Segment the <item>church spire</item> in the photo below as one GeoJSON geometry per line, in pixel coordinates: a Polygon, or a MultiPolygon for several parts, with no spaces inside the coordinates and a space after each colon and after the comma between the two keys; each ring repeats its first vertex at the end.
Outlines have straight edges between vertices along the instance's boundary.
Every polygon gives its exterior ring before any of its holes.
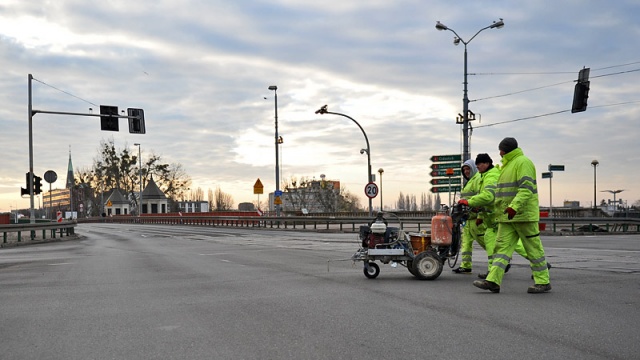
{"type": "Polygon", "coordinates": [[[66,187],[67,189],[71,189],[74,187],[75,183],[73,168],[71,157],[71,147],[69,144],[69,155],[68,170],[67,174],[66,187]]]}

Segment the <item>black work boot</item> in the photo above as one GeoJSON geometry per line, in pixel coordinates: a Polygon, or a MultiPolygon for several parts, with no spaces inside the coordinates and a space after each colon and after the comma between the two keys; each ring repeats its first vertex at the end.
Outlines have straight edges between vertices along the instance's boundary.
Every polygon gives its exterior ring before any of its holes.
{"type": "Polygon", "coordinates": [[[486,279],[486,278],[488,275],[488,273],[480,273],[479,275],[478,273],[478,278],[482,279],[486,279]]]}
{"type": "Polygon", "coordinates": [[[481,289],[488,290],[494,293],[499,293],[500,291],[500,285],[497,284],[493,282],[485,280],[474,280],[473,285],[481,289]]]}
{"type": "Polygon", "coordinates": [[[471,273],[472,271],[472,269],[464,268],[459,267],[459,268],[452,270],[453,272],[457,274],[466,273],[471,273]]]}
{"type": "Polygon", "coordinates": [[[535,284],[531,286],[527,289],[528,294],[529,293],[545,293],[550,291],[551,289],[551,285],[549,284],[535,284]]]}

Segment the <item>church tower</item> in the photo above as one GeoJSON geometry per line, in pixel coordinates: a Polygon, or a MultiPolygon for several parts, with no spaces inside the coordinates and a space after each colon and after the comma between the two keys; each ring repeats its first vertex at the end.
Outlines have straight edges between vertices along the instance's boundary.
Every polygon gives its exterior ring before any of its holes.
{"type": "Polygon", "coordinates": [[[73,169],[71,155],[71,151],[69,147],[69,153],[68,170],[67,175],[66,184],[65,188],[69,189],[73,189],[75,182],[73,169]]]}

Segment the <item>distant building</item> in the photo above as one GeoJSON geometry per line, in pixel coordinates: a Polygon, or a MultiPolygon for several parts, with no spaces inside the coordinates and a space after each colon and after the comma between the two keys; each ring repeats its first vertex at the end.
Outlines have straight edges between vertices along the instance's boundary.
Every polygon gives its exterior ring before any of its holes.
{"type": "Polygon", "coordinates": [[[177,203],[180,212],[185,213],[209,212],[209,203],[206,201],[181,201],[177,203]]]}
{"type": "Polygon", "coordinates": [[[130,202],[123,195],[119,189],[114,189],[111,194],[108,198],[105,207],[107,216],[116,215],[128,215],[130,212],[130,202]]]}
{"type": "MultiPolygon", "coordinates": [[[[310,214],[311,213],[334,212],[338,209],[341,188],[339,180],[327,180],[325,176],[321,174],[321,180],[311,180],[303,185],[296,187],[290,186],[283,190],[283,195],[280,197],[282,202],[281,206],[282,212],[310,214]]],[[[275,211],[274,202],[275,198],[273,193],[269,193],[269,211],[275,211]]]]}
{"type": "Polygon", "coordinates": [[[565,200],[563,206],[563,207],[568,208],[580,208],[580,202],[578,201],[569,201],[565,200]]]}
{"type": "Polygon", "coordinates": [[[147,214],[168,213],[168,199],[165,194],[161,191],[153,179],[152,176],[144,189],[142,193],[142,213],[147,214]]]}
{"type": "Polygon", "coordinates": [[[238,210],[243,211],[255,211],[255,206],[253,203],[247,202],[242,202],[244,203],[239,203],[238,208],[238,210]]]}

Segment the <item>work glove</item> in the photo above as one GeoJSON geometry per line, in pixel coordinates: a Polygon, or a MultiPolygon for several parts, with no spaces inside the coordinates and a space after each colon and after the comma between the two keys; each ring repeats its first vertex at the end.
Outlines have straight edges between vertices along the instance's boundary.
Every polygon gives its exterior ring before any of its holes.
{"type": "Polygon", "coordinates": [[[478,226],[482,224],[483,223],[483,219],[477,218],[476,221],[476,225],[478,226]]]}
{"type": "Polygon", "coordinates": [[[461,205],[469,206],[468,200],[466,199],[460,199],[458,202],[458,204],[463,204],[461,205]]]}
{"type": "Polygon", "coordinates": [[[504,213],[508,214],[508,219],[511,220],[514,218],[517,212],[513,208],[509,207],[505,209],[504,213]]]}

